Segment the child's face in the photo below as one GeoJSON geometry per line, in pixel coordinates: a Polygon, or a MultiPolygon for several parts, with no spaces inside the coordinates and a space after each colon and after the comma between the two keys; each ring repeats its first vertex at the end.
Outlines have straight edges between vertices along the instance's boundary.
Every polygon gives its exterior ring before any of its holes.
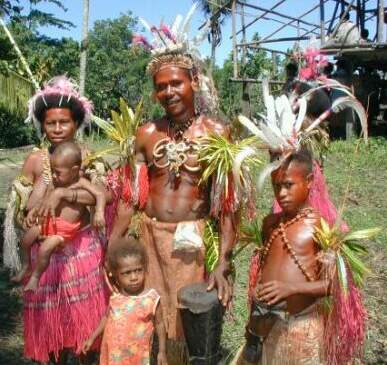
{"type": "Polygon", "coordinates": [[[272,175],[272,180],[275,196],[284,213],[287,214],[295,214],[307,204],[312,178],[311,173],[308,176],[303,165],[296,162],[291,162],[289,166],[278,169],[272,175]]]}
{"type": "Polygon", "coordinates": [[[145,269],[143,264],[138,256],[128,256],[118,259],[118,267],[115,273],[115,278],[121,290],[125,292],[130,295],[135,295],[141,293],[144,287],[145,277],[145,269]]]}
{"type": "Polygon", "coordinates": [[[79,177],[79,166],[72,166],[65,158],[59,157],[55,157],[51,159],[51,167],[52,173],[53,183],[55,187],[65,187],[70,185],[76,182],[79,177]]]}

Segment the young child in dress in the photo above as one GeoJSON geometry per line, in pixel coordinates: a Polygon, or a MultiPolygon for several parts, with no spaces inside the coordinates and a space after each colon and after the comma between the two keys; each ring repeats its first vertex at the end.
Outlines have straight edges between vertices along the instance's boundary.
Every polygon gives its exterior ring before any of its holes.
{"type": "Polygon", "coordinates": [[[32,273],[30,278],[24,289],[25,291],[37,289],[41,275],[48,267],[52,253],[56,250],[64,246],[67,242],[72,240],[78,232],[88,224],[89,220],[89,213],[85,206],[76,203],[76,188],[82,188],[88,190],[96,198],[96,206],[94,218],[94,225],[98,228],[103,228],[105,224],[104,217],[104,211],[106,203],[106,199],[102,191],[100,191],[87,180],[80,176],[80,172],[82,160],[81,150],[79,146],[73,142],[64,142],[56,147],[51,156],[50,160],[53,188],[59,188],[72,189],[73,193],[73,201],[69,201],[62,200],[57,209],[54,217],[50,216],[44,219],[42,224],[36,224],[38,211],[36,209],[32,209],[27,216],[27,220],[31,226],[25,233],[22,239],[22,267],[20,272],[10,280],[14,282],[21,282],[31,269],[30,266],[30,257],[31,245],[43,236],[44,240],[40,244],[36,266],[32,273]]]}
{"type": "Polygon", "coordinates": [[[272,182],[275,196],[283,212],[268,215],[264,218],[262,231],[264,246],[258,257],[258,263],[254,281],[255,293],[246,335],[247,342],[242,359],[236,364],[285,365],[295,365],[304,363],[319,364],[324,363],[323,359],[322,342],[324,330],[323,318],[317,305],[317,298],[329,295],[329,281],[321,278],[321,265],[318,259],[319,250],[314,238],[315,229],[320,226],[320,215],[308,205],[308,197],[313,177],[312,173],[313,163],[311,156],[307,151],[292,152],[276,171],[272,172],[272,182]]]}
{"type": "Polygon", "coordinates": [[[115,242],[109,246],[107,254],[107,261],[110,278],[117,291],[113,293],[110,299],[108,312],[102,319],[98,327],[82,347],[85,354],[96,340],[103,332],[100,360],[100,365],[142,365],[149,364],[153,334],[155,328],[158,337],[159,347],[157,358],[157,365],[166,365],[166,335],[162,315],[162,311],[159,303],[160,295],[153,289],[144,288],[148,262],[147,256],[143,245],[133,238],[126,238],[115,242]]]}

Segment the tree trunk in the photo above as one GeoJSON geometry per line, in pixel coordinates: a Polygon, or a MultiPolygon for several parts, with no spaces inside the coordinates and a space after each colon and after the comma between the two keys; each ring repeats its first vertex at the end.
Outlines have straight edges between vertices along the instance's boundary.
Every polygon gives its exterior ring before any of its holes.
{"type": "Polygon", "coordinates": [[[81,95],[83,96],[85,91],[86,68],[87,58],[87,51],[88,31],[89,9],[89,0],[83,0],[83,14],[82,37],[81,44],[80,67],[80,86],[79,90],[81,95]]]}

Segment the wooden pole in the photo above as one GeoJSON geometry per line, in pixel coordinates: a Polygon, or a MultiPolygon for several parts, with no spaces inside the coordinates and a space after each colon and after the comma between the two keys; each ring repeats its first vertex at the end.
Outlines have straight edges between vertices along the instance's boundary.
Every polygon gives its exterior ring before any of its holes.
{"type": "Polygon", "coordinates": [[[378,32],[377,37],[378,43],[382,43],[384,40],[384,2],[383,0],[379,0],[378,3],[378,32]]]}
{"type": "Polygon", "coordinates": [[[233,48],[233,74],[234,78],[238,78],[238,64],[237,66],[238,57],[237,52],[238,52],[237,48],[236,29],[236,0],[232,0],[232,26],[233,42],[232,40],[233,48]]]}
{"type": "MultiPolygon", "coordinates": [[[[249,89],[249,85],[247,82],[243,82],[242,87],[242,114],[248,117],[249,118],[251,117],[250,100],[249,89]]],[[[240,5],[241,11],[241,16],[242,38],[242,42],[245,43],[246,41],[245,17],[244,14],[244,5],[240,5]]],[[[242,65],[244,66],[246,63],[247,50],[245,46],[242,49],[242,65]]],[[[243,78],[246,75],[242,75],[243,78]]]]}
{"type": "Polygon", "coordinates": [[[83,14],[82,37],[81,44],[80,67],[80,82],[79,91],[81,96],[83,96],[85,92],[86,67],[87,63],[87,55],[88,31],[89,9],[89,0],[83,0],[83,14]]]}
{"type": "Polygon", "coordinates": [[[321,45],[324,45],[325,41],[325,14],[324,1],[322,0],[320,0],[320,29],[321,45]]]}

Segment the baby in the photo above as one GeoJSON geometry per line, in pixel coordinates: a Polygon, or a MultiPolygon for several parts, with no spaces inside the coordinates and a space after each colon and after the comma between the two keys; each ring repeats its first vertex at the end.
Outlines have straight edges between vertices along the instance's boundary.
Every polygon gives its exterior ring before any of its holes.
{"type": "Polygon", "coordinates": [[[101,228],[105,226],[104,215],[104,211],[106,203],[106,199],[103,192],[99,190],[84,178],[80,177],[80,170],[82,161],[81,150],[78,145],[73,142],[64,142],[56,147],[51,156],[50,161],[52,173],[52,181],[54,188],[65,188],[73,190],[73,198],[71,202],[63,201],[59,204],[54,216],[49,216],[45,218],[41,224],[37,224],[37,215],[38,211],[35,207],[30,211],[27,217],[27,221],[29,224],[33,223],[32,227],[26,231],[22,239],[22,267],[20,272],[10,280],[19,284],[31,269],[30,264],[30,253],[32,244],[43,237],[44,239],[39,248],[36,267],[35,267],[27,284],[24,289],[25,291],[37,289],[41,275],[48,267],[52,253],[56,250],[64,246],[67,242],[71,241],[82,228],[88,224],[87,218],[89,213],[84,205],[76,203],[77,194],[75,189],[82,188],[93,194],[96,200],[96,206],[94,218],[94,224],[97,228],[101,228]]]}

